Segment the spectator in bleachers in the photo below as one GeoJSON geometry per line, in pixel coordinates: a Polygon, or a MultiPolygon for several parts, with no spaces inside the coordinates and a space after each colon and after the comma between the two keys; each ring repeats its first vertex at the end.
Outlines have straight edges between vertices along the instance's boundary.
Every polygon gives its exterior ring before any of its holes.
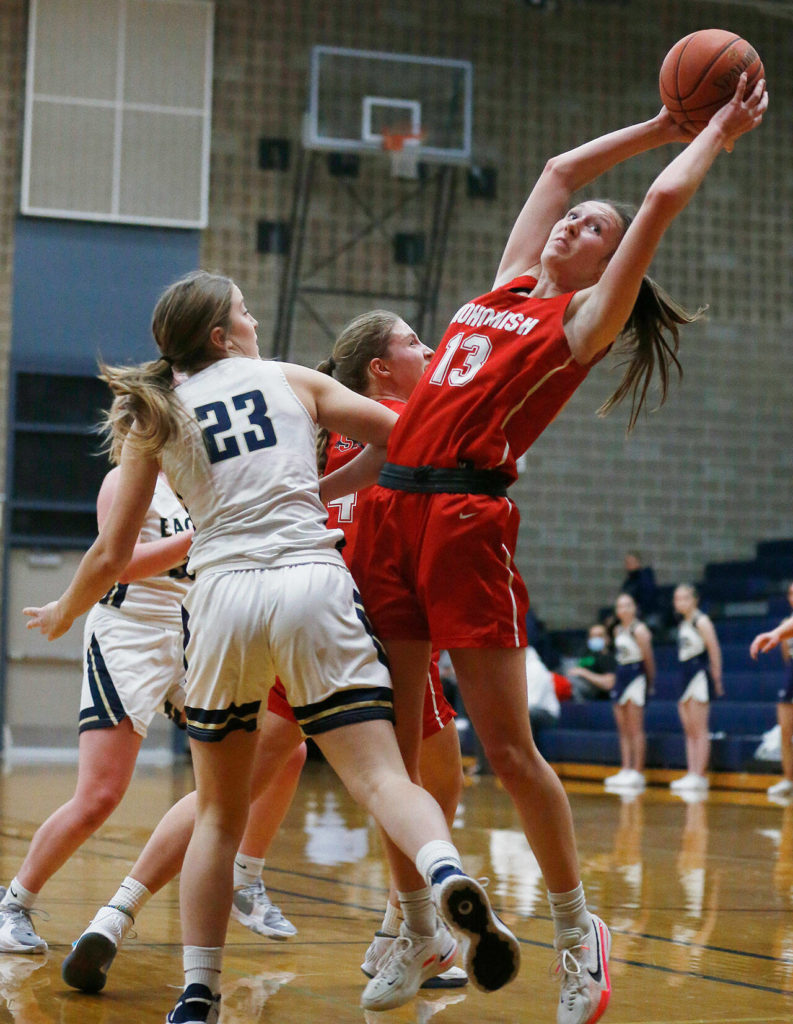
{"type": "Polygon", "coordinates": [[[709,719],[710,701],[714,697],[723,695],[721,667],[721,650],[714,626],[709,617],[698,608],[698,593],[690,583],[680,583],[674,591],[674,608],[680,619],[678,627],[678,659],[680,667],[678,708],[685,735],[687,774],[671,782],[670,788],[677,793],[702,792],[708,790],[709,784],[706,774],[710,753],[709,719]]]}
{"type": "Polygon", "coordinates": [[[579,658],[577,665],[567,670],[566,674],[570,679],[572,686],[572,696],[575,701],[584,701],[594,699],[608,699],[609,693],[616,681],[616,662],[610,648],[610,635],[605,625],[598,622],[589,627],[586,653],[579,658]]]}
{"type": "Polygon", "coordinates": [[[637,551],[629,551],[624,557],[624,565],[626,576],[620,588],[620,593],[631,595],[637,606],[637,613],[650,628],[656,628],[660,623],[657,586],[654,571],[651,566],[643,564],[642,556],[637,551]]]}
{"type": "Polygon", "coordinates": [[[645,787],[644,773],[646,752],[646,736],[644,726],[644,708],[647,697],[652,691],[655,673],[655,665],[652,647],[652,635],[647,625],[638,618],[636,602],[630,594],[623,593],[617,598],[615,609],[617,624],[614,630],[614,646],[617,666],[615,683],[610,692],[619,736],[621,763],[620,771],[606,778],[604,783],[607,789],[640,789],[645,787]]]}
{"type": "MultiPolygon", "coordinates": [[[[754,638],[750,648],[751,657],[756,658],[761,651],[766,651],[778,645],[786,668],[785,686],[779,690],[777,708],[777,718],[780,729],[780,752],[783,774],[783,779],[768,788],[767,793],[769,797],[786,797],[793,796],[793,614],[772,631],[760,634],[754,638]]],[[[793,583],[787,589],[787,597],[789,604],[793,609],[793,583]]]]}

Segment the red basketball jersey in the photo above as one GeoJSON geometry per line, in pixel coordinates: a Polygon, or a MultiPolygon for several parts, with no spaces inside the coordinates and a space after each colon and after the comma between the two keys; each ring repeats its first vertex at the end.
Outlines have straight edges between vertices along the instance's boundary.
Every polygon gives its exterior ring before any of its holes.
{"type": "MultiPolygon", "coordinates": [[[[372,489],[368,488],[360,492],[351,494],[327,503],[328,515],[327,527],[341,529],[345,536],[345,544],[341,552],[348,567],[350,567],[361,516],[365,515],[372,489]]],[[[364,446],[358,442],[339,434],[331,433],[328,441],[327,452],[326,474],[342,467],[360,452],[364,446]]],[[[405,407],[404,401],[393,399],[379,399],[380,403],[399,414],[405,407]]]]}
{"type": "Polygon", "coordinates": [[[548,298],[533,298],[524,294],[535,286],[536,279],[526,274],[464,305],[453,318],[430,365],[409,400],[392,433],[388,447],[388,462],[408,466],[465,467],[500,470],[513,480],[517,477],[516,459],[525,452],[566,403],[597,360],[584,367],[576,362],[570,350],[563,329],[563,315],[575,292],[548,298]]]}

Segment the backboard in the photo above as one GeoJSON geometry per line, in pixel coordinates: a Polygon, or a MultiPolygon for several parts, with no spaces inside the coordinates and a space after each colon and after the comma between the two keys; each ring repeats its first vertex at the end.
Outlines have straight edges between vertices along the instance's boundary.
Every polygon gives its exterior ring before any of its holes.
{"type": "Polygon", "coordinates": [[[422,160],[446,163],[469,163],[471,156],[473,66],[469,61],[323,46],[315,46],[311,52],[309,101],[303,141],[306,148],[363,153],[381,151],[390,135],[409,135],[416,139],[416,156],[422,160]]]}

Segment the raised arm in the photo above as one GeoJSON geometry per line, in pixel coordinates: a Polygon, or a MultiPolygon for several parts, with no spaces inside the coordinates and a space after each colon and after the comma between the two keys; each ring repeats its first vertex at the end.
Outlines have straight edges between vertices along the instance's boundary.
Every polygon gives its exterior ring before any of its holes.
{"type": "Polygon", "coordinates": [[[344,466],[320,480],[320,495],[324,503],[373,485],[385,460],[387,440],[398,418],[396,413],[379,403],[350,390],[328,375],[289,363],[283,366],[285,376],[318,425],[368,444],[365,450],[344,466]]]}
{"type": "Polygon", "coordinates": [[[620,129],[595,139],[549,160],[517,218],[509,237],[496,276],[495,287],[534,267],[537,263],[551,229],[567,209],[572,195],[611,168],[631,157],[670,142],[688,141],[690,137],[672,119],[663,107],[657,116],[647,121],[620,129]]]}
{"type": "MultiPolygon", "coordinates": [[[[128,583],[158,575],[184,563],[191,546],[194,530],[188,529],[180,533],[152,541],[136,543],[129,562],[118,578],[119,583],[128,583]]],[[[117,491],[120,472],[120,467],[116,467],[109,472],[103,480],[97,500],[97,519],[100,532],[108,517],[117,491]]]]}
{"type": "Polygon", "coordinates": [[[294,364],[283,364],[282,368],[287,380],[318,425],[361,442],[381,447],[386,445],[392,429],[398,418],[394,412],[378,402],[353,392],[329,375],[294,364]]]}
{"type": "Polygon", "coordinates": [[[129,563],[138,536],[153,495],[159,468],[157,463],[133,454],[126,443],[122,452],[117,491],[112,506],[95,542],[83,557],[71,582],[61,597],[43,607],[29,607],[22,610],[28,618],[27,629],[39,629],[51,641],[68,631],[75,618],[87,611],[103,596],[129,563]]]}
{"type": "Polygon", "coordinates": [[[721,150],[731,150],[737,138],[759,125],[769,102],[764,81],[760,80],[751,94],[745,97],[746,77],[743,73],[731,101],[714,114],[709,123],[655,179],[637,213],[597,283],[577,293],[569,305],[565,331],[572,351],[579,362],[586,363],[615,340],[630,316],[641,285],[661,238],[669,225],[693,197],[721,150]]]}
{"type": "Polygon", "coordinates": [[[777,627],[770,631],[759,634],[755,637],[750,646],[750,654],[753,659],[756,659],[759,653],[764,653],[774,648],[783,640],[793,636],[793,614],[780,623],[777,627]]]}

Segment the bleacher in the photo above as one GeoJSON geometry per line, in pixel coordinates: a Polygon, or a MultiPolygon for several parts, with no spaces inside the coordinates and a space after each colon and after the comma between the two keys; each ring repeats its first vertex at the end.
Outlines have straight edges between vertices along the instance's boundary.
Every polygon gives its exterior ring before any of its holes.
{"type": "MultiPolygon", "coordinates": [[[[778,650],[767,653],[754,662],[749,656],[749,644],[756,634],[772,628],[791,611],[784,593],[793,577],[793,539],[759,542],[755,559],[707,564],[703,581],[697,584],[701,606],[712,618],[722,647],[725,696],[712,704],[710,718],[712,741],[710,771],[766,773],[779,771],[779,764],[753,758],[763,734],[776,723],[776,699],[783,680],[783,663],[778,650]]],[[[595,700],[582,703],[564,702],[558,725],[540,731],[537,743],[548,761],[619,765],[619,746],[611,702],[595,700]]],[[[657,671],[655,694],[645,709],[648,768],[686,768],[684,740],[673,687],[677,668],[676,648],[670,636],[654,643],[657,671]]],[[[584,634],[580,630],[554,634],[553,639],[562,650],[580,646],[584,634]]],[[[671,601],[672,587],[663,589],[662,598],[671,601]]]]}

